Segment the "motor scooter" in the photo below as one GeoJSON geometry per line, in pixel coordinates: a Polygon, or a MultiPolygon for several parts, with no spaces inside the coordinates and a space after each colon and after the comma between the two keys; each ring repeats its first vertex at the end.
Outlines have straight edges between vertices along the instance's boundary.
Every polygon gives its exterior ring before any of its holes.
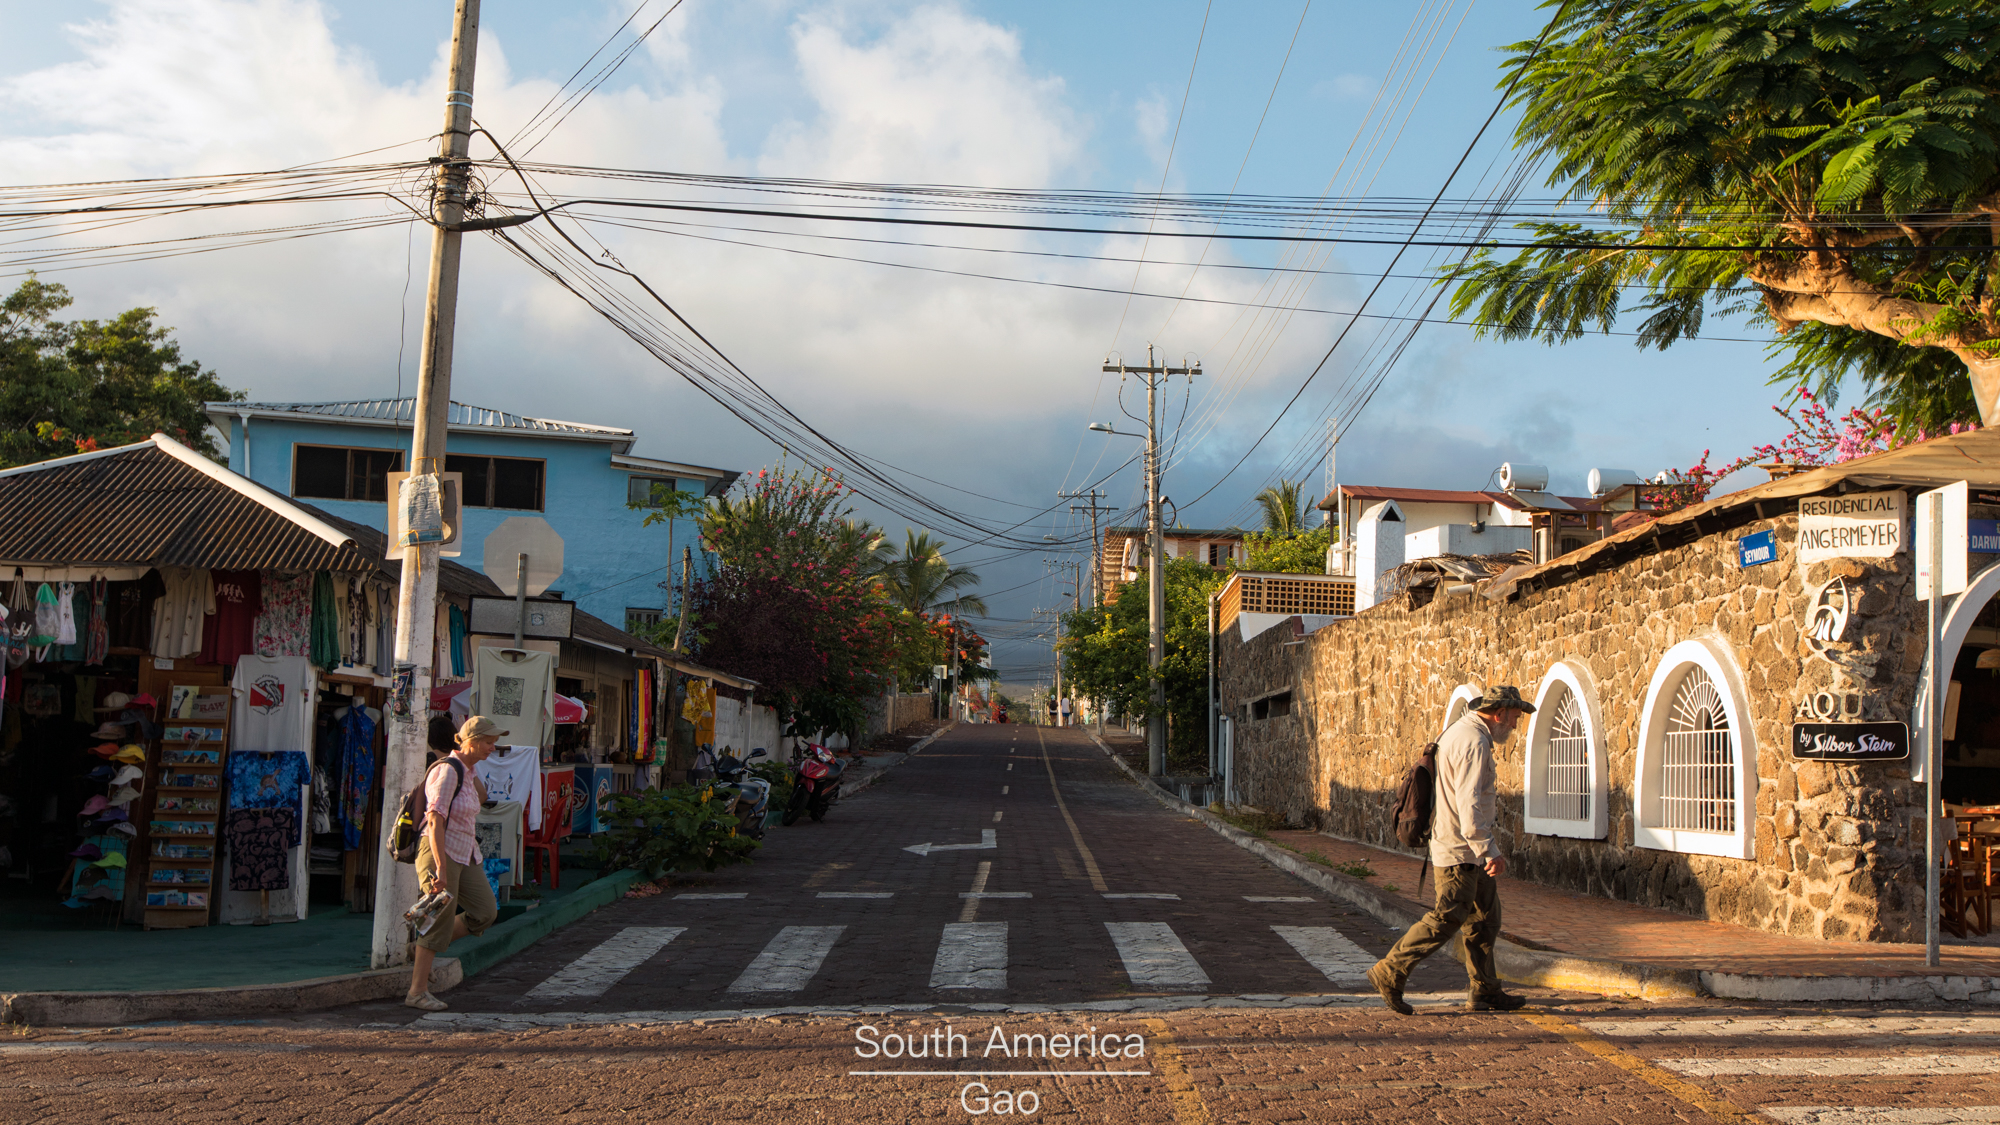
{"type": "Polygon", "coordinates": [[[794,824],[801,814],[809,814],[813,822],[821,821],[830,806],[839,796],[840,780],[846,765],[823,745],[807,743],[802,745],[793,762],[792,793],[782,821],[787,826],[794,824]]]}
{"type": "Polygon", "coordinates": [[[719,756],[710,748],[705,747],[697,754],[694,765],[688,775],[691,781],[714,779],[733,795],[734,804],[731,810],[739,819],[739,832],[754,839],[761,839],[765,832],[765,819],[770,799],[771,783],[748,773],[748,761],[768,756],[763,748],[754,748],[745,760],[726,753],[719,756]]]}

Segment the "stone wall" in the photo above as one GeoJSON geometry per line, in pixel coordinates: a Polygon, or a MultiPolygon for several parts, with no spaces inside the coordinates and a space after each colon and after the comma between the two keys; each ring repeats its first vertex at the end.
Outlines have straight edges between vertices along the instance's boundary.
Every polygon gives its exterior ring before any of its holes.
{"type": "Polygon", "coordinates": [[[1904,763],[1834,765],[1791,759],[1788,739],[1801,701],[1820,689],[1861,695],[1863,721],[1908,721],[1923,661],[1924,617],[1910,590],[1910,556],[1795,565],[1796,515],[1748,523],[1501,603],[1479,595],[1445,595],[1416,610],[1401,598],[1298,639],[1283,625],[1241,644],[1235,627],[1218,643],[1223,713],[1235,716],[1237,789],[1249,804],[1349,838],[1395,848],[1391,818],[1395,784],[1425,743],[1437,738],[1454,687],[1514,684],[1531,700],[1553,663],[1566,659],[1584,666],[1594,682],[1609,786],[1607,840],[1530,836],[1522,830],[1527,721],[1497,753],[1500,792],[1498,836],[1517,878],[1768,930],[1824,939],[1905,941],[1922,939],[1922,839],[1910,827],[1922,804],[1904,763]],[[1678,642],[1704,636],[1722,641],[1741,673],[1756,744],[1753,860],[1682,854],[1634,846],[1634,781],[1644,697],[1661,656],[1678,642]],[[1856,598],[1843,641],[1821,647],[1805,638],[1804,627],[1819,585],[1840,576],[1856,598]],[[1778,560],[1748,569],[1737,565],[1736,537],[1769,528],[1776,532],[1778,560]],[[1241,705],[1289,688],[1294,700],[1289,716],[1250,720],[1241,705]]]}

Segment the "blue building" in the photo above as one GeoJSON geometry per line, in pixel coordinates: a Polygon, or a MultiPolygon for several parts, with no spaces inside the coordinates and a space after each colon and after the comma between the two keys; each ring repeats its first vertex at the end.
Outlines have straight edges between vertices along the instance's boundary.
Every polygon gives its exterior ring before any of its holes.
{"type": "MultiPolygon", "coordinates": [[[[540,515],[564,538],[565,571],[552,588],[598,618],[627,626],[660,619],[666,599],[660,585],[683,546],[698,546],[691,520],[641,528],[643,514],[627,505],[648,502],[657,484],[703,496],[719,496],[732,485],[739,472],[630,455],[633,430],[523,416],[454,402],[450,407],[445,471],[464,474],[462,563],[480,570],[485,536],[511,515],[540,515]]],[[[230,468],[288,496],[299,498],[347,519],[382,529],[387,518],[387,474],[406,470],[410,450],[414,398],[320,403],[207,403],[207,416],[228,438],[230,468]]]]}

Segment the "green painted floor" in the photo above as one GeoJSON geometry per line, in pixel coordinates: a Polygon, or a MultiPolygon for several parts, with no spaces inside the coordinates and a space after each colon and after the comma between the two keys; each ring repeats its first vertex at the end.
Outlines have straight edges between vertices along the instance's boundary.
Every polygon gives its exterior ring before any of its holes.
{"type": "MultiPolygon", "coordinates": [[[[58,901],[0,893],[0,992],[49,991],[149,991],[281,983],[363,971],[368,967],[373,915],[349,913],[343,905],[314,905],[307,920],[266,926],[224,925],[178,930],[145,931],[135,923],[112,927],[109,908],[68,909],[58,901]]],[[[561,889],[546,891],[538,901],[547,905],[579,890],[598,875],[594,868],[575,869],[565,866],[561,889]]],[[[489,935],[455,942],[447,957],[468,953],[493,938],[489,935]]],[[[501,923],[522,912],[528,899],[502,906],[501,923]]]]}

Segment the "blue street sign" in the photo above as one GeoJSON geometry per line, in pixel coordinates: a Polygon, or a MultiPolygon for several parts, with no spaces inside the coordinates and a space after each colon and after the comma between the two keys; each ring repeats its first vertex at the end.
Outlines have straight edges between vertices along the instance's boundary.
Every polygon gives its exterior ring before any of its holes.
{"type": "Polygon", "coordinates": [[[1776,558],[1774,533],[1771,529],[1738,538],[1740,567],[1748,567],[1773,562],[1776,558]]]}
{"type": "Polygon", "coordinates": [[[2000,520],[1978,519],[1969,519],[1968,524],[1968,549],[1971,553],[2000,554],[2000,520]]]}

